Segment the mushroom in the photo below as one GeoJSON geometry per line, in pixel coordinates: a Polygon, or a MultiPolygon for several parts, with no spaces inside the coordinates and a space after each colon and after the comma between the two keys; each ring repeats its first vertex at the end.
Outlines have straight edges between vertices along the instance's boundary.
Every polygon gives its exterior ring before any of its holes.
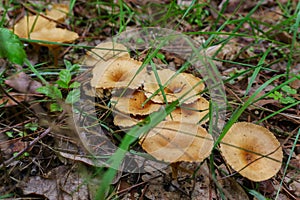
{"type": "Polygon", "coordinates": [[[53,4],[51,10],[46,10],[46,16],[49,17],[49,18],[59,22],[63,22],[64,21],[66,17],[68,12],[69,12],[69,8],[68,5],[62,4],[53,4]]]}
{"type": "MultiPolygon", "coordinates": [[[[198,95],[205,87],[200,78],[198,78],[190,74],[185,73],[181,73],[177,75],[175,74],[177,73],[169,69],[165,69],[161,70],[157,70],[158,75],[162,85],[164,86],[166,84],[164,91],[166,98],[167,102],[172,102],[180,98],[185,94],[183,103],[191,103],[197,100],[200,96],[198,95]],[[171,77],[175,75],[175,77],[171,77]]],[[[146,93],[145,93],[148,98],[152,96],[157,91],[159,91],[158,94],[153,96],[152,99],[154,102],[161,103],[165,103],[163,95],[160,90],[160,87],[156,78],[155,74],[153,72],[145,78],[144,89],[146,93]]]]}
{"type": "Polygon", "coordinates": [[[49,29],[55,28],[56,24],[55,22],[51,22],[51,21],[41,16],[26,16],[19,21],[19,22],[14,25],[14,33],[20,37],[21,38],[28,38],[30,37],[32,32],[40,31],[40,30],[44,29],[48,30],[49,29]]]}
{"type": "Polygon", "coordinates": [[[250,123],[244,122],[240,122],[232,125],[232,126],[223,139],[220,145],[220,149],[222,154],[229,165],[243,176],[253,181],[263,181],[268,179],[275,175],[279,170],[281,166],[283,155],[282,149],[279,142],[276,138],[270,131],[265,128],[261,126],[250,123]]]}
{"type": "Polygon", "coordinates": [[[202,124],[208,121],[208,118],[206,119],[203,118],[208,114],[209,110],[209,103],[205,98],[201,97],[199,99],[192,103],[188,104],[183,104],[170,113],[166,118],[167,121],[178,121],[190,123],[196,123],[200,122],[200,124],[202,124]]]}
{"type": "Polygon", "coordinates": [[[107,65],[95,66],[93,70],[93,77],[91,81],[91,86],[97,88],[107,89],[111,89],[116,88],[116,89],[125,88],[136,89],[142,85],[146,71],[145,69],[140,69],[142,62],[137,61],[133,59],[126,57],[120,57],[112,61],[106,61],[105,64],[107,65]]]}
{"type": "Polygon", "coordinates": [[[130,58],[130,54],[128,52],[127,48],[122,44],[109,41],[110,42],[104,42],[97,45],[94,49],[89,52],[87,52],[87,54],[85,58],[85,64],[89,66],[93,66],[99,63],[101,64],[102,62],[100,61],[107,61],[114,58],[123,57],[123,56],[128,58],[129,59],[130,58]]]}
{"type": "Polygon", "coordinates": [[[142,121],[145,117],[141,116],[133,116],[127,115],[120,113],[119,114],[115,114],[114,117],[114,121],[113,121],[116,126],[123,127],[123,128],[127,127],[131,127],[138,124],[138,123],[142,121]]]}
{"type": "Polygon", "coordinates": [[[143,91],[139,91],[137,90],[132,93],[133,94],[128,94],[124,96],[120,97],[114,96],[111,99],[113,105],[115,102],[115,108],[123,113],[127,114],[138,115],[148,115],[156,111],[158,111],[161,106],[160,104],[156,104],[150,100],[146,102],[147,99],[143,91]]]}
{"type": "MultiPolygon", "coordinates": [[[[66,30],[68,29],[56,28],[52,28],[50,29],[42,29],[38,31],[32,32],[30,36],[32,40],[41,40],[50,42],[65,43],[69,43],[74,41],[79,38],[78,34],[72,31],[66,30]]],[[[59,46],[56,44],[42,43],[38,43],[42,46],[45,46],[50,47],[48,48],[59,46]]]]}
{"type": "Polygon", "coordinates": [[[209,135],[205,129],[197,125],[189,123],[185,123],[177,121],[163,121],[141,138],[139,142],[144,150],[157,159],[167,162],[174,163],[185,161],[188,162],[200,162],[210,155],[213,145],[213,140],[211,135],[209,135]]]}
{"type": "MultiPolygon", "coordinates": [[[[25,17],[18,22],[14,27],[14,30],[15,34],[22,38],[29,38],[35,40],[40,40],[49,42],[60,43],[69,43],[74,41],[79,37],[77,33],[70,31],[66,29],[58,28],[56,28],[56,23],[44,18],[40,16],[28,16],[30,17],[25,17]]],[[[39,41],[38,45],[48,47],[50,52],[53,54],[54,60],[54,65],[57,66],[57,63],[59,51],[59,44],[42,43],[40,42],[39,41]]]]}

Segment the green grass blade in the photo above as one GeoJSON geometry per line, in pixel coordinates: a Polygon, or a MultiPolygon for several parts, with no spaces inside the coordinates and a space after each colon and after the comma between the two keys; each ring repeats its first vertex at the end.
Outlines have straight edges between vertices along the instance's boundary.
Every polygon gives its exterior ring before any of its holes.
{"type": "Polygon", "coordinates": [[[254,83],[257,76],[262,68],[263,65],[268,54],[269,54],[271,50],[270,46],[265,53],[263,55],[259,61],[257,66],[254,71],[251,77],[245,92],[245,96],[247,96],[253,84],[254,83]]]}

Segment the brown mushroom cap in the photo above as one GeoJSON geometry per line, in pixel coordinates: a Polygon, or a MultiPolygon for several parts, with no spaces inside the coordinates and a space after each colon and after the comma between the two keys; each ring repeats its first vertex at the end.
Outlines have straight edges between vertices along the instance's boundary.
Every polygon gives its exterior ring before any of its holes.
{"type": "Polygon", "coordinates": [[[51,10],[46,10],[46,16],[54,20],[61,22],[63,22],[66,17],[68,12],[69,12],[69,6],[65,4],[53,4],[51,10]]]}
{"type": "Polygon", "coordinates": [[[91,52],[87,52],[87,56],[85,58],[85,64],[89,66],[93,66],[102,61],[107,61],[114,58],[123,57],[127,57],[128,59],[130,58],[130,54],[128,52],[127,48],[122,44],[109,41],[110,42],[103,42],[97,45],[91,52]]]}
{"type": "Polygon", "coordinates": [[[143,119],[140,115],[139,117],[131,116],[124,114],[115,114],[114,117],[114,123],[117,127],[118,126],[125,128],[127,127],[131,127],[137,124],[143,120],[144,118],[143,119]]]}
{"type": "Polygon", "coordinates": [[[223,139],[220,147],[222,154],[228,163],[232,168],[238,172],[243,176],[253,181],[263,181],[268,179],[275,175],[280,169],[283,156],[282,149],[279,142],[276,138],[270,131],[265,128],[261,126],[250,123],[244,122],[240,122],[234,124],[227,133],[223,139]],[[267,157],[262,157],[261,155],[265,156],[267,157]]]}
{"type": "MultiPolygon", "coordinates": [[[[176,76],[170,80],[172,76],[174,76],[176,72],[169,69],[157,70],[157,72],[159,77],[162,85],[165,85],[168,81],[168,83],[164,89],[164,92],[166,96],[167,101],[170,102],[174,101],[185,95],[184,99],[185,99],[184,103],[191,103],[198,99],[201,96],[197,95],[197,94],[204,90],[204,83],[198,83],[202,80],[190,74],[185,73],[181,73],[176,76]]],[[[144,89],[146,93],[145,93],[148,98],[158,90],[159,90],[159,85],[157,81],[154,73],[152,73],[145,78],[144,89]]],[[[159,103],[164,103],[164,97],[160,91],[158,94],[152,97],[152,101],[159,103]]]]}
{"type": "Polygon", "coordinates": [[[173,163],[182,161],[191,162],[200,162],[210,155],[213,145],[213,140],[211,135],[209,135],[205,129],[197,125],[188,123],[184,123],[176,121],[164,121],[160,123],[147,134],[140,139],[140,143],[143,149],[157,159],[167,162],[173,163]]]}
{"type": "MultiPolygon", "coordinates": [[[[64,43],[68,43],[72,42],[78,38],[79,37],[77,33],[70,31],[66,29],[58,28],[52,28],[50,29],[42,29],[38,31],[32,32],[30,36],[32,40],[33,39],[36,40],[40,40],[52,42],[64,43]]],[[[49,47],[56,46],[58,45],[52,44],[41,43],[39,44],[45,46],[49,47]]]]}
{"type": "Polygon", "coordinates": [[[158,104],[153,103],[155,102],[149,101],[146,103],[145,102],[147,99],[144,93],[144,92],[136,90],[133,94],[129,94],[121,97],[115,97],[117,96],[112,97],[111,101],[115,106],[115,108],[123,113],[135,115],[148,115],[158,110],[161,106],[162,105],[158,104]],[[144,102],[145,104],[143,107],[144,102]]]}
{"type": "Polygon", "coordinates": [[[133,59],[125,57],[120,57],[112,61],[107,61],[105,67],[104,65],[100,66],[95,66],[93,70],[93,77],[91,81],[91,85],[96,88],[110,89],[117,88],[125,88],[136,89],[141,86],[144,80],[144,76],[147,71],[144,69],[138,73],[142,64],[142,62],[137,61],[133,59]]]}
{"type": "Polygon", "coordinates": [[[209,103],[205,98],[201,97],[199,99],[192,103],[188,104],[183,104],[179,107],[172,111],[171,114],[166,117],[166,120],[169,121],[178,121],[190,123],[197,123],[200,121],[201,125],[202,124],[208,121],[208,119],[203,120],[204,117],[208,114],[209,110],[209,103]]]}
{"type": "Polygon", "coordinates": [[[48,30],[49,29],[55,28],[56,24],[55,22],[52,22],[47,19],[46,19],[41,16],[26,16],[20,20],[14,27],[14,33],[20,37],[21,38],[29,38],[29,34],[31,36],[32,33],[44,29],[48,30]]]}

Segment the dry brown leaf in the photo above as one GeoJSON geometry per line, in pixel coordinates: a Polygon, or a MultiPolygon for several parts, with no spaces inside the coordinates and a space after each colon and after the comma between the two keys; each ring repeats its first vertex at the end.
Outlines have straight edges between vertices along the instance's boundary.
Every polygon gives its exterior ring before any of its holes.
{"type": "Polygon", "coordinates": [[[238,200],[236,199],[245,200],[249,200],[249,198],[247,194],[239,183],[234,179],[230,177],[226,177],[228,178],[221,179],[219,182],[225,195],[228,200],[238,200]]]}
{"type": "Polygon", "coordinates": [[[39,82],[34,80],[26,74],[24,72],[20,72],[13,75],[7,79],[5,80],[5,84],[13,88],[19,92],[28,94],[37,94],[39,93],[35,90],[43,85],[39,82]]]}
{"type": "Polygon", "coordinates": [[[45,178],[40,176],[30,176],[27,182],[20,183],[20,187],[24,194],[27,195],[33,194],[37,195],[41,195],[45,198],[52,200],[62,199],[67,200],[80,199],[85,200],[89,200],[89,192],[87,187],[84,183],[84,181],[77,173],[68,171],[68,167],[64,166],[60,166],[53,169],[48,173],[48,177],[45,178]]]}
{"type": "Polygon", "coordinates": [[[0,105],[5,103],[5,107],[14,106],[19,104],[17,103],[18,102],[22,102],[29,100],[29,99],[28,95],[16,93],[10,92],[9,95],[13,97],[16,101],[16,102],[11,99],[11,98],[7,96],[3,96],[1,97],[0,95],[0,105]]]}

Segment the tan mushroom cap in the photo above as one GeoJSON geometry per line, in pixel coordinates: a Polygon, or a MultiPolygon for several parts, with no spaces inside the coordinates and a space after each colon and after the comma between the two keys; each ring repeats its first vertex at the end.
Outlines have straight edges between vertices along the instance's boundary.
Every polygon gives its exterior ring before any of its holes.
{"type": "Polygon", "coordinates": [[[261,126],[250,123],[244,122],[240,122],[234,124],[227,133],[223,139],[220,147],[222,154],[226,160],[229,165],[243,176],[253,181],[263,181],[268,179],[275,175],[280,169],[283,156],[282,148],[281,148],[280,144],[274,135],[270,131],[265,128],[261,126]],[[255,152],[259,154],[252,153],[250,152],[255,152]],[[261,155],[266,156],[268,157],[262,157],[261,155]],[[239,149],[239,147],[243,149],[239,149]]]}
{"type": "MultiPolygon", "coordinates": [[[[70,31],[66,29],[58,28],[52,28],[50,29],[43,29],[39,31],[33,32],[31,33],[30,38],[36,40],[40,40],[52,42],[65,43],[69,43],[75,41],[79,37],[77,33],[70,31]]],[[[56,46],[58,45],[52,44],[40,43],[40,45],[49,47],[56,46]]]]}
{"type": "Polygon", "coordinates": [[[68,12],[69,12],[69,6],[65,4],[53,4],[51,10],[46,10],[46,16],[52,19],[57,21],[62,22],[64,21],[66,17],[68,12]]]}
{"type": "Polygon", "coordinates": [[[197,125],[189,123],[184,123],[176,121],[163,121],[150,131],[150,132],[140,139],[140,143],[143,149],[151,155],[157,159],[167,162],[173,163],[182,161],[191,162],[200,162],[210,155],[213,145],[213,140],[211,135],[209,135],[205,129],[197,125]]]}
{"type": "Polygon", "coordinates": [[[91,81],[91,85],[96,88],[110,89],[117,88],[117,89],[121,88],[125,88],[136,89],[142,85],[146,72],[145,68],[139,72],[142,62],[137,61],[133,59],[125,57],[119,57],[111,62],[107,60],[106,66],[95,66],[93,70],[93,77],[91,81]]]}
{"type": "MultiPolygon", "coordinates": [[[[184,103],[191,103],[197,100],[201,96],[197,95],[197,94],[204,90],[204,85],[205,84],[201,83],[201,79],[194,76],[190,74],[184,73],[180,73],[170,80],[172,76],[173,76],[177,73],[169,69],[157,70],[157,72],[159,77],[162,85],[164,85],[168,82],[164,90],[165,95],[168,102],[172,102],[183,96],[183,95],[188,94],[184,98],[184,103]]],[[[154,73],[152,73],[146,77],[144,85],[144,89],[148,98],[158,90],[159,90],[159,85],[157,81],[154,73]]],[[[159,103],[164,103],[164,98],[160,90],[159,93],[151,98],[153,101],[159,103]]]]}
{"type": "Polygon", "coordinates": [[[199,98],[199,99],[192,103],[188,104],[183,104],[179,107],[172,111],[171,114],[166,117],[166,120],[169,121],[178,121],[190,123],[196,123],[200,122],[200,124],[202,124],[208,121],[208,118],[204,120],[204,117],[208,114],[209,110],[209,101],[202,97],[199,98]]]}
{"type": "Polygon", "coordinates": [[[124,114],[115,114],[114,117],[114,124],[117,126],[124,127],[122,128],[131,127],[135,125],[136,125],[144,119],[144,118],[140,117],[142,116],[137,117],[131,116],[124,114]]]}
{"type": "Polygon", "coordinates": [[[123,113],[135,115],[148,115],[154,112],[159,110],[161,106],[160,104],[156,104],[150,100],[146,103],[147,98],[146,97],[144,93],[145,92],[140,91],[136,90],[138,91],[135,91],[131,94],[127,94],[126,96],[118,97],[115,96],[111,98],[112,104],[114,104],[115,108],[123,113]],[[145,104],[143,107],[144,102],[145,104]]]}
{"type": "Polygon", "coordinates": [[[87,52],[87,54],[85,58],[85,64],[89,66],[93,66],[99,63],[99,61],[101,65],[101,61],[108,61],[108,60],[120,57],[125,57],[130,58],[130,54],[128,52],[127,48],[122,44],[109,41],[110,42],[103,42],[97,45],[91,52],[87,52]]]}
{"type": "Polygon", "coordinates": [[[29,32],[30,34],[30,35],[34,32],[44,29],[48,30],[49,29],[55,28],[56,24],[55,22],[51,22],[50,20],[46,19],[41,16],[25,16],[25,17],[21,19],[18,23],[14,25],[14,33],[20,37],[21,38],[29,38],[29,32]]]}

